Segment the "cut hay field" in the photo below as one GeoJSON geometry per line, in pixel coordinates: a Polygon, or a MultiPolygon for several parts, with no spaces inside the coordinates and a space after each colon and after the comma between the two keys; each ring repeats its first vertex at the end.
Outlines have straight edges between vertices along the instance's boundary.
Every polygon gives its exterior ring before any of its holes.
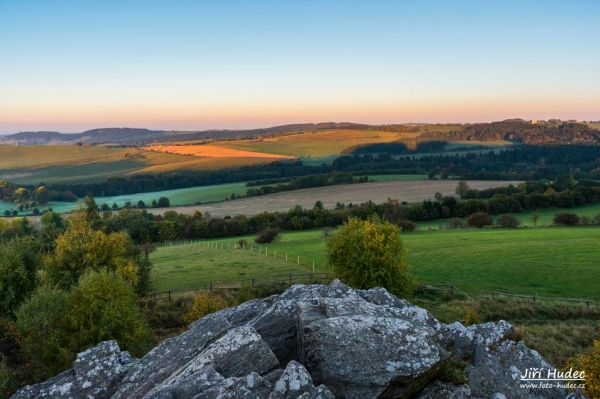
{"type": "Polygon", "coordinates": [[[194,157],[182,155],[137,150],[133,148],[110,148],[98,146],[54,145],[46,146],[0,146],[0,179],[18,183],[36,185],[42,182],[48,184],[68,182],[72,183],[105,181],[109,175],[117,175],[126,176],[143,173],[213,170],[250,165],[267,162],[277,158],[258,158],[254,156],[243,156],[212,158],[194,157]]]}
{"type": "MultiPolygon", "coordinates": [[[[427,199],[433,199],[436,192],[440,192],[444,195],[455,195],[456,181],[446,180],[415,180],[411,181],[388,181],[323,187],[276,193],[265,196],[237,199],[236,200],[198,206],[178,207],[177,211],[181,213],[192,214],[196,211],[207,212],[215,216],[223,216],[241,214],[251,215],[266,211],[286,211],[297,205],[307,208],[312,208],[317,200],[321,201],[326,208],[334,208],[337,202],[358,204],[363,202],[372,201],[376,203],[385,202],[389,198],[410,202],[421,201],[427,199]]],[[[516,181],[468,181],[470,188],[482,189],[520,183],[516,181]]],[[[156,209],[154,212],[161,213],[168,209],[156,209]]]]}
{"type": "MultiPolygon", "coordinates": [[[[403,234],[409,252],[408,259],[410,270],[421,283],[442,283],[449,281],[473,296],[480,290],[494,290],[512,293],[556,297],[600,299],[600,275],[597,268],[600,263],[600,226],[572,228],[534,228],[467,230],[423,232],[403,234]]],[[[287,272],[294,264],[281,258],[287,252],[291,260],[301,256],[301,270],[311,270],[313,260],[317,271],[326,271],[325,244],[320,231],[310,231],[283,233],[280,242],[268,245],[269,252],[277,251],[278,259],[263,255],[239,250],[234,254],[226,250],[207,249],[201,246],[185,246],[171,247],[162,245],[151,256],[154,266],[154,276],[159,290],[179,289],[209,282],[241,278],[262,278],[287,272]]],[[[212,241],[232,246],[239,237],[212,241]]],[[[247,236],[248,243],[254,238],[247,236]]]]}
{"type": "Polygon", "coordinates": [[[253,140],[246,140],[228,141],[213,143],[214,145],[226,148],[264,153],[290,156],[313,157],[317,158],[340,154],[346,148],[360,144],[390,142],[406,138],[415,138],[419,133],[398,133],[378,131],[336,130],[324,131],[253,140]]]}
{"type": "Polygon", "coordinates": [[[290,159],[294,157],[242,150],[235,149],[214,145],[154,145],[147,147],[143,147],[140,149],[147,151],[184,155],[189,155],[197,157],[216,158],[266,158],[267,161],[279,159],[290,159]]]}

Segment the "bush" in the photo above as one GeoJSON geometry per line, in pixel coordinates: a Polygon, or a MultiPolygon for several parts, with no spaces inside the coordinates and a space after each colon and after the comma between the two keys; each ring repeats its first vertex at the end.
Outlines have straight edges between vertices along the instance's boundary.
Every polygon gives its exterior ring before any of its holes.
{"type": "Polygon", "coordinates": [[[500,215],[497,219],[497,225],[503,228],[514,228],[518,227],[521,223],[521,221],[515,217],[511,215],[500,215]]]}
{"type": "Polygon", "coordinates": [[[408,267],[405,260],[407,252],[406,248],[400,236],[400,228],[386,221],[382,221],[376,214],[367,220],[363,221],[356,218],[350,218],[348,222],[344,223],[337,233],[327,239],[327,251],[328,263],[332,268],[335,276],[345,283],[353,287],[361,289],[368,289],[379,286],[383,287],[398,296],[403,297],[411,296],[418,284],[408,272],[408,267]]]}
{"type": "Polygon", "coordinates": [[[280,238],[280,233],[279,229],[268,227],[259,232],[254,241],[259,244],[265,244],[272,243],[276,241],[280,238]]]}
{"type": "Polygon", "coordinates": [[[247,240],[242,238],[237,241],[237,246],[241,249],[247,248],[248,247],[248,243],[247,240]]]}
{"type": "Polygon", "coordinates": [[[573,226],[579,224],[580,220],[578,215],[571,213],[558,213],[554,216],[553,221],[555,225],[566,226],[573,226]]]}
{"type": "Polygon", "coordinates": [[[190,310],[183,317],[185,323],[189,324],[207,315],[227,307],[226,301],[221,297],[212,295],[208,292],[204,292],[196,295],[194,298],[194,302],[190,310]]]}
{"type": "Polygon", "coordinates": [[[467,225],[471,227],[484,228],[482,227],[494,225],[493,224],[493,220],[491,216],[484,212],[478,212],[471,215],[467,218],[467,225]]]}
{"type": "Polygon", "coordinates": [[[399,219],[396,224],[400,227],[402,232],[411,232],[417,229],[417,224],[409,220],[405,219],[399,219]]]}
{"type": "Polygon", "coordinates": [[[8,367],[4,358],[0,355],[0,399],[8,399],[14,391],[14,385],[13,381],[14,377],[14,373],[8,367]]]}
{"type": "Polygon", "coordinates": [[[476,312],[472,309],[468,309],[465,315],[464,320],[464,326],[468,326],[481,323],[479,318],[476,312]]]}
{"type": "Polygon", "coordinates": [[[464,228],[464,222],[459,218],[451,218],[446,225],[447,229],[455,229],[464,228]]]}
{"type": "Polygon", "coordinates": [[[583,216],[580,218],[580,222],[582,224],[580,225],[587,226],[591,224],[591,218],[587,216],[583,216]]]}
{"type": "Polygon", "coordinates": [[[326,226],[328,227],[324,227],[322,231],[321,238],[322,238],[326,239],[332,235],[334,231],[332,227],[326,226]]]}
{"type": "Polygon", "coordinates": [[[575,371],[585,371],[585,385],[584,392],[591,398],[600,398],[600,340],[595,340],[592,352],[586,355],[580,355],[569,359],[565,368],[567,372],[571,368],[575,371]]]}

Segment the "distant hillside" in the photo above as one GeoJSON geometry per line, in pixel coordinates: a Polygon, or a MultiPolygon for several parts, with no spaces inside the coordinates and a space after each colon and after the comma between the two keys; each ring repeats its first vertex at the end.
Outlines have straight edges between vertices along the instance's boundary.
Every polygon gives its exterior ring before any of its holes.
{"type": "Polygon", "coordinates": [[[152,130],[140,128],[102,128],[90,130],[81,133],[67,134],[55,132],[22,132],[10,135],[0,136],[0,143],[10,145],[18,144],[23,145],[68,144],[80,143],[85,144],[139,144],[177,141],[244,138],[251,138],[263,135],[273,135],[291,133],[311,132],[321,130],[340,129],[364,130],[372,127],[368,125],[364,125],[345,122],[338,123],[332,122],[321,123],[297,124],[247,130],[218,130],[196,131],[170,131],[152,130]]]}
{"type": "Polygon", "coordinates": [[[243,139],[332,130],[368,130],[403,133],[421,133],[415,141],[487,141],[504,140],[528,144],[583,144],[600,143],[600,131],[589,125],[578,123],[563,122],[556,120],[556,124],[534,124],[518,119],[511,119],[500,122],[469,124],[403,124],[371,125],[346,122],[337,123],[333,122],[284,125],[266,128],[242,130],[171,131],[153,130],[138,128],[101,128],[73,134],[65,134],[57,132],[23,132],[0,137],[0,144],[15,145],[73,144],[77,143],[86,144],[137,145],[181,141],[192,141],[234,139],[243,139]]]}
{"type": "Polygon", "coordinates": [[[420,135],[419,139],[423,141],[430,140],[461,141],[465,140],[474,141],[489,141],[504,140],[527,144],[600,144],[600,131],[592,128],[584,124],[576,123],[565,123],[558,125],[543,125],[524,122],[504,122],[482,123],[463,126],[461,129],[445,133],[439,132],[427,132],[420,135]]]}

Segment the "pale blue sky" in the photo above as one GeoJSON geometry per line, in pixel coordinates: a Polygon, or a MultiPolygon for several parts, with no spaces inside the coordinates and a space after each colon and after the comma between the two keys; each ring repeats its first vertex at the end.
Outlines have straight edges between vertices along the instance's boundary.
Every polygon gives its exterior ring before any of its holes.
{"type": "Polygon", "coordinates": [[[373,123],[437,122],[451,121],[470,122],[520,117],[530,119],[600,119],[600,54],[599,1],[509,1],[497,2],[453,1],[251,1],[152,1],[0,0],[0,133],[33,130],[79,131],[93,127],[122,126],[174,129],[194,129],[256,127],[299,122],[346,121],[373,123]]]}

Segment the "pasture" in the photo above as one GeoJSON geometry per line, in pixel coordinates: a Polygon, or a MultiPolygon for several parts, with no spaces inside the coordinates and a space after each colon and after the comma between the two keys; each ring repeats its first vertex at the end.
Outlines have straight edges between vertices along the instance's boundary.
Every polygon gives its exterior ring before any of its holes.
{"type": "MultiPolygon", "coordinates": [[[[538,211],[539,217],[537,223],[537,227],[552,226],[554,216],[558,213],[575,213],[581,218],[586,217],[592,220],[596,215],[600,214],[600,206],[599,202],[594,204],[589,204],[571,208],[565,208],[559,209],[555,208],[551,209],[543,209],[538,211]]],[[[445,229],[449,219],[440,219],[431,221],[419,222],[417,224],[421,230],[434,230],[445,229]]],[[[531,218],[536,211],[530,210],[525,212],[510,214],[521,221],[521,227],[535,227],[536,225],[531,218]]],[[[462,218],[462,222],[466,222],[466,218],[462,218]]],[[[495,222],[498,216],[493,216],[495,222]]]]}
{"type": "MultiPolygon", "coordinates": [[[[471,295],[477,295],[478,290],[556,297],[585,298],[600,300],[600,275],[597,271],[597,266],[600,262],[600,226],[571,228],[539,228],[427,231],[404,234],[403,238],[409,251],[408,260],[411,271],[421,283],[441,283],[449,281],[471,295]]],[[[246,250],[209,249],[199,245],[172,246],[162,245],[151,256],[154,266],[153,272],[158,290],[172,290],[204,284],[208,282],[242,278],[263,278],[296,270],[295,257],[300,255],[301,265],[299,270],[310,271],[314,260],[316,272],[327,271],[325,243],[320,230],[283,233],[280,242],[266,245],[271,256],[262,255],[246,250]],[[286,262],[282,257],[287,252],[290,261],[286,262]],[[277,258],[272,257],[273,251],[277,251],[277,258]]],[[[239,237],[210,241],[232,247],[239,237]]],[[[248,243],[254,238],[247,236],[248,243]]]]}

